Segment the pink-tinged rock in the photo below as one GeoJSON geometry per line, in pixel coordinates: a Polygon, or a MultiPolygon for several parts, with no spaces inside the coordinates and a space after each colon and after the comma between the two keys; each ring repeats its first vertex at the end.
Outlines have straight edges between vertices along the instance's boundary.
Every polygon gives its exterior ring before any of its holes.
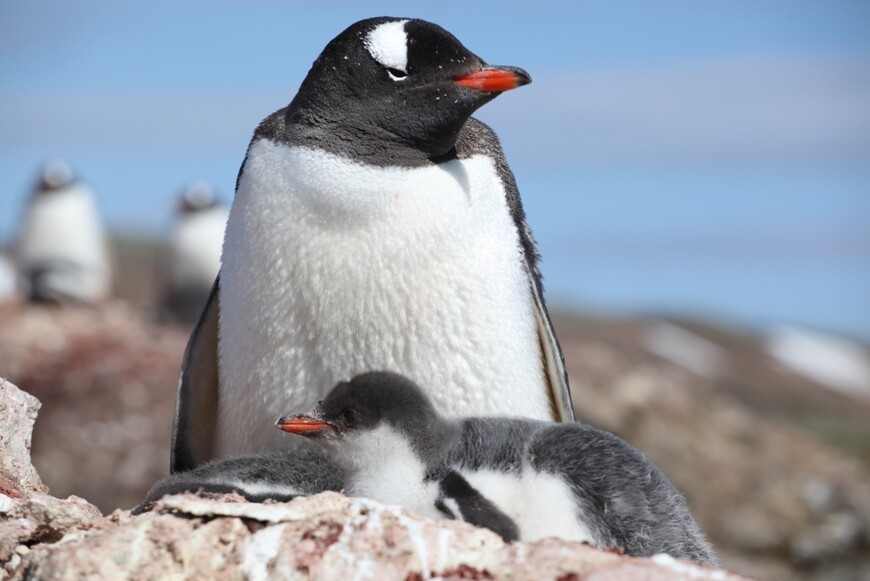
{"type": "MultiPolygon", "coordinates": [[[[18,388],[6,380],[0,377],[0,494],[13,499],[22,499],[27,493],[36,492],[47,493],[48,491],[31,463],[31,437],[34,423],[41,404],[36,398],[18,388]]],[[[0,496],[0,508],[9,501],[0,496]]]]}
{"type": "Polygon", "coordinates": [[[233,496],[206,499],[190,495],[166,497],[157,503],[153,512],[130,518],[126,513],[115,513],[112,524],[101,530],[77,531],[59,543],[38,546],[22,555],[12,578],[28,575],[29,579],[132,578],[285,579],[468,579],[594,579],[604,581],[646,579],[738,580],[742,578],[717,570],[701,568],[663,556],[641,560],[554,538],[531,543],[504,543],[499,536],[458,521],[419,519],[397,508],[332,492],[284,503],[257,504],[244,502],[233,496]]]}

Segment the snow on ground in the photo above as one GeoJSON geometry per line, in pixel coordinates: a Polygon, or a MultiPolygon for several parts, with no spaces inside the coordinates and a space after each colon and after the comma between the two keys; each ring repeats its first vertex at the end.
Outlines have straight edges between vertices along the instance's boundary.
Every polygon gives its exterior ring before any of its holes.
{"type": "Polygon", "coordinates": [[[712,379],[719,375],[724,365],[726,354],[722,348],[707,339],[674,324],[663,321],[658,321],[649,325],[641,336],[642,345],[647,351],[665,359],[697,375],[712,379]]]}
{"type": "Polygon", "coordinates": [[[855,342],[829,334],[788,326],[778,326],[768,331],[765,340],[765,351],[781,366],[827,387],[850,396],[870,401],[870,357],[865,347],[855,342]]]}

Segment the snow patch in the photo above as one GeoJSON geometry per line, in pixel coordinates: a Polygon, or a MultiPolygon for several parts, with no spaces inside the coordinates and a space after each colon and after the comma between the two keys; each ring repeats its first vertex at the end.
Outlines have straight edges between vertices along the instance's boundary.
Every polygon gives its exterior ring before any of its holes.
{"type": "Polygon", "coordinates": [[[708,378],[713,378],[721,373],[726,355],[724,349],[712,342],[698,335],[676,325],[661,321],[653,324],[647,328],[641,337],[642,345],[647,351],[665,359],[697,375],[708,378]]]}
{"type": "Polygon", "coordinates": [[[789,326],[779,326],[769,331],[765,343],[765,351],[779,364],[790,371],[799,374],[828,388],[865,401],[870,401],[870,358],[864,348],[855,342],[828,334],[789,326]]]}

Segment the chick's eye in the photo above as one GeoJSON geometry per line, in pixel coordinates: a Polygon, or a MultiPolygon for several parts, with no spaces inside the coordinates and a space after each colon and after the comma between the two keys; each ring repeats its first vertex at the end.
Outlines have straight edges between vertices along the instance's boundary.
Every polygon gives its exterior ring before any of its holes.
{"type": "Polygon", "coordinates": [[[355,409],[349,408],[342,412],[342,418],[347,425],[351,425],[355,424],[358,420],[358,415],[355,409]]]}
{"type": "Polygon", "coordinates": [[[386,68],[388,74],[395,80],[400,80],[405,78],[409,75],[407,72],[399,69],[393,68],[386,68]]]}

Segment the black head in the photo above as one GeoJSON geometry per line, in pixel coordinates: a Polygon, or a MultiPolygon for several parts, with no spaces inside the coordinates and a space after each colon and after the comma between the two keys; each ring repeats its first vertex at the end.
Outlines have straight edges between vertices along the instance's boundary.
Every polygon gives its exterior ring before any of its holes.
{"type": "Polygon", "coordinates": [[[35,195],[43,195],[62,190],[73,184],[75,180],[75,174],[73,168],[70,163],[62,159],[54,159],[47,162],[41,170],[35,189],[35,195]]]}
{"type": "Polygon", "coordinates": [[[384,157],[399,157],[398,162],[420,159],[436,159],[451,153],[460,129],[475,110],[502,92],[531,82],[528,74],[515,67],[491,67],[467,49],[451,34],[437,25],[421,20],[382,17],[360,21],[351,26],[330,42],[315,62],[287,111],[287,121],[302,141],[323,142],[321,146],[330,150],[330,142],[353,143],[353,155],[376,164],[384,157]]]}
{"type": "Polygon", "coordinates": [[[177,212],[180,214],[193,214],[219,206],[219,201],[216,192],[211,184],[203,180],[198,180],[191,183],[182,191],[179,202],[177,212]]]}
{"type": "Polygon", "coordinates": [[[431,404],[422,391],[414,382],[400,375],[387,372],[370,372],[355,377],[350,381],[337,384],[314,410],[300,415],[281,417],[276,424],[282,430],[318,439],[325,438],[373,429],[383,424],[388,424],[398,432],[411,436],[440,419],[431,404]]]}

